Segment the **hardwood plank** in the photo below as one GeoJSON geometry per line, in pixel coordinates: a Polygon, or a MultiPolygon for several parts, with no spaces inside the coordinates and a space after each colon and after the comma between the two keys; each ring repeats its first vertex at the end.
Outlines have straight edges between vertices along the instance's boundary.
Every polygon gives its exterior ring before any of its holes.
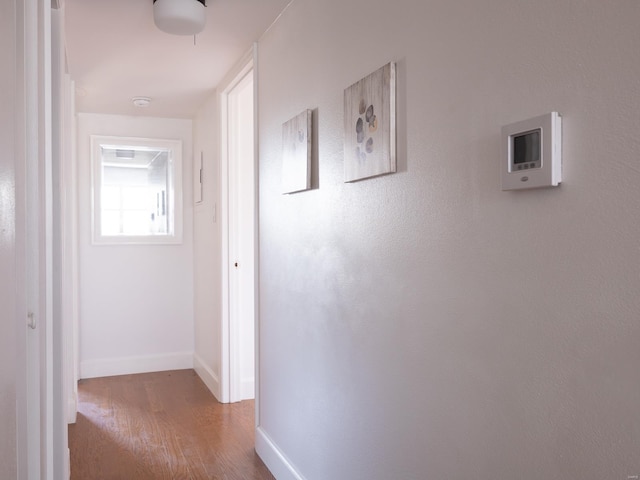
{"type": "Polygon", "coordinates": [[[254,451],[254,401],[247,401],[235,404],[219,404],[193,370],[174,371],[83,380],[79,384],[79,402],[77,423],[69,426],[69,442],[71,454],[71,480],[149,480],[168,479],[273,480],[274,478],[254,451]]]}

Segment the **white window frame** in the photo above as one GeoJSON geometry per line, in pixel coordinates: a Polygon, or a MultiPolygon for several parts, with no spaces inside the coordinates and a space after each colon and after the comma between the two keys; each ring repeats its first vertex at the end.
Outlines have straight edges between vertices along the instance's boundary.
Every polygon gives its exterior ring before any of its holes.
{"type": "Polygon", "coordinates": [[[181,244],[183,231],[182,166],[182,140],[177,140],[91,135],[92,196],[92,244],[97,245],[162,245],[181,244]],[[166,149],[170,151],[169,162],[171,171],[170,182],[173,195],[168,195],[168,200],[166,206],[169,217],[169,224],[173,226],[173,230],[165,234],[135,235],[103,235],[101,231],[102,197],[102,147],[133,149],[141,147],[155,149],[166,149]]]}

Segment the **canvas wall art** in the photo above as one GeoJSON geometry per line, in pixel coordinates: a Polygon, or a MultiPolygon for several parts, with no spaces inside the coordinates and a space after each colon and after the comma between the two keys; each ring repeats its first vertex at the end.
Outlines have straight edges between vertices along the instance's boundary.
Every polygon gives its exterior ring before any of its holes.
{"type": "Polygon", "coordinates": [[[367,76],[346,89],[344,93],[345,133],[345,159],[344,164],[345,182],[351,182],[396,171],[396,121],[395,115],[396,85],[396,64],[392,62],[367,76]]]}
{"type": "Polygon", "coordinates": [[[312,110],[306,110],[283,124],[283,155],[282,159],[283,189],[283,193],[294,193],[310,189],[311,157],[312,110]]]}

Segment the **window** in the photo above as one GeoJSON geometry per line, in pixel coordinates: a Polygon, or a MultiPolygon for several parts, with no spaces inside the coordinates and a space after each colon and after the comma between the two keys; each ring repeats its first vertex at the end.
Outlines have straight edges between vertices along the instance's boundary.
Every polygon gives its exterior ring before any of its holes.
{"type": "Polygon", "coordinates": [[[93,244],[164,244],[181,243],[182,238],[181,158],[182,142],[178,140],[165,140],[92,136],[93,196],[93,244]]]}

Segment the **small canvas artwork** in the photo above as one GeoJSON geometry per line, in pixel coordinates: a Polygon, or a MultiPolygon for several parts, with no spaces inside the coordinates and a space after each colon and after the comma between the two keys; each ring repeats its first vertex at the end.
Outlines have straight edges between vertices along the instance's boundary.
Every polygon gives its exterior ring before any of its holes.
{"type": "Polygon", "coordinates": [[[396,74],[395,63],[388,64],[347,88],[344,93],[345,143],[345,160],[344,164],[345,182],[351,182],[367,178],[396,172],[396,149],[395,100],[396,74]]]}
{"type": "Polygon", "coordinates": [[[283,185],[283,193],[294,193],[310,189],[311,137],[311,130],[312,114],[311,110],[306,110],[290,120],[283,124],[283,155],[282,159],[283,185]]]}

